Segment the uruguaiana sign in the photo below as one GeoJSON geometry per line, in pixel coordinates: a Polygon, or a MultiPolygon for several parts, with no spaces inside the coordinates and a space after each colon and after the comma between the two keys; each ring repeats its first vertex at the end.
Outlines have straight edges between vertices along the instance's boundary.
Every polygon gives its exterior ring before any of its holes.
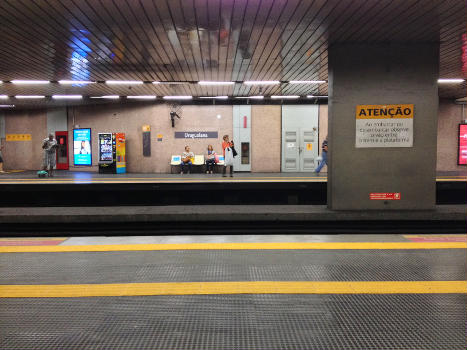
{"type": "Polygon", "coordinates": [[[356,148],[383,147],[413,147],[413,128],[414,108],[414,104],[397,104],[395,105],[358,105],[356,108],[356,148]]]}

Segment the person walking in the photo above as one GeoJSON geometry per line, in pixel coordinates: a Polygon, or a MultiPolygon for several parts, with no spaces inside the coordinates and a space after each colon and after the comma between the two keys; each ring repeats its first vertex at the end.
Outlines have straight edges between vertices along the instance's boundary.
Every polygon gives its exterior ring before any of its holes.
{"type": "Polygon", "coordinates": [[[318,167],[315,171],[316,173],[320,173],[321,169],[325,166],[323,165],[327,165],[327,158],[328,146],[328,142],[327,137],[326,137],[322,144],[322,150],[321,155],[322,159],[318,167]]]}
{"type": "Polygon", "coordinates": [[[216,163],[216,153],[213,149],[213,147],[212,145],[208,145],[207,149],[206,158],[206,173],[209,174],[213,174],[213,170],[214,166],[216,163]]]}
{"type": "Polygon", "coordinates": [[[3,145],[1,144],[1,140],[0,142],[0,173],[5,173],[5,171],[3,169],[3,159],[2,155],[3,145]]]}
{"type": "Polygon", "coordinates": [[[234,170],[233,167],[234,156],[233,151],[233,142],[229,141],[229,136],[224,134],[222,146],[224,155],[224,160],[223,177],[226,177],[226,170],[227,166],[230,166],[230,177],[233,177],[234,170]]]}
{"type": "Polygon", "coordinates": [[[52,133],[50,133],[48,137],[49,138],[44,139],[42,145],[42,149],[44,150],[43,161],[43,170],[48,171],[48,175],[49,177],[53,177],[53,168],[55,167],[56,163],[56,150],[58,146],[57,142],[52,133]]]}

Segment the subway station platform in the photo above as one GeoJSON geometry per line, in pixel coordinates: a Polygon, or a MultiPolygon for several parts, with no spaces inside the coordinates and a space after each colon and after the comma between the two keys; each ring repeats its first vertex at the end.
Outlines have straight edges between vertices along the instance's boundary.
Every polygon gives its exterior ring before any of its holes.
{"type": "Polygon", "coordinates": [[[82,349],[92,350],[105,349],[173,350],[180,349],[227,350],[298,349],[334,350],[339,349],[360,350],[367,349],[464,350],[467,346],[467,280],[467,235],[377,235],[282,235],[99,237],[72,237],[0,238],[0,348],[9,350],[82,349]]]}

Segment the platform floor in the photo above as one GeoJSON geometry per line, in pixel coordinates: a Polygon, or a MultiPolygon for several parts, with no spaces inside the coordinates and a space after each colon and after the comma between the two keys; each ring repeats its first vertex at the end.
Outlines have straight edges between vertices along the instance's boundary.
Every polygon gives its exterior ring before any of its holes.
{"type": "Polygon", "coordinates": [[[0,348],[11,350],[79,349],[198,350],[314,349],[321,350],[351,349],[465,350],[467,346],[467,235],[367,235],[286,235],[82,237],[0,238],[0,348]]]}
{"type": "MultiPolygon", "coordinates": [[[[233,178],[229,177],[223,178],[221,174],[140,174],[136,173],[118,174],[101,174],[94,172],[68,171],[55,171],[53,178],[38,178],[35,171],[13,171],[0,174],[0,184],[27,184],[50,183],[64,184],[75,183],[141,183],[195,183],[218,182],[327,182],[327,173],[318,174],[314,173],[248,173],[244,172],[236,173],[233,178]]],[[[455,182],[459,181],[463,182],[467,182],[467,168],[466,171],[446,172],[438,172],[437,177],[437,182],[455,182]]]]}

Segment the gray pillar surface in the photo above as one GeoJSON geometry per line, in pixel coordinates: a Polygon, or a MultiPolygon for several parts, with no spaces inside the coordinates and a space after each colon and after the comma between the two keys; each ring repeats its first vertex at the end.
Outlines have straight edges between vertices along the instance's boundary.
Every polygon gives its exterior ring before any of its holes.
{"type": "Polygon", "coordinates": [[[386,44],[376,45],[344,44],[335,45],[329,49],[329,143],[328,208],[335,210],[395,209],[434,209],[436,193],[437,116],[438,112],[438,89],[437,84],[439,65],[439,44],[386,44]],[[356,148],[356,120],[355,115],[357,105],[383,105],[386,104],[414,104],[413,133],[413,147],[369,148],[356,148]],[[370,200],[370,193],[401,193],[401,200],[370,200]]]}

